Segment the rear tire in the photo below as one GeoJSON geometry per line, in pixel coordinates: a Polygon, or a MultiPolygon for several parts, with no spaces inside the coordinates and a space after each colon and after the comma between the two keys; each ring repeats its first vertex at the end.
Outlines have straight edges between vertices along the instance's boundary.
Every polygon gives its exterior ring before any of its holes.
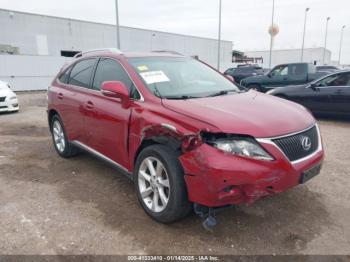
{"type": "Polygon", "coordinates": [[[180,162],[178,159],[179,154],[169,146],[161,145],[151,145],[153,146],[146,147],[140,154],[137,159],[134,171],[135,186],[139,202],[147,214],[156,221],[163,223],[170,223],[179,220],[187,215],[191,211],[192,207],[191,203],[188,200],[187,190],[184,178],[184,172],[180,162]]]}
{"type": "Polygon", "coordinates": [[[79,150],[72,144],[68,141],[66,133],[62,121],[58,115],[54,115],[52,118],[51,123],[51,130],[53,142],[56,151],[61,157],[65,158],[69,158],[74,156],[78,154],[79,150]]]}
{"type": "Polygon", "coordinates": [[[262,92],[262,89],[260,85],[256,84],[250,84],[252,85],[248,85],[247,87],[249,90],[253,90],[257,91],[262,92]]]}

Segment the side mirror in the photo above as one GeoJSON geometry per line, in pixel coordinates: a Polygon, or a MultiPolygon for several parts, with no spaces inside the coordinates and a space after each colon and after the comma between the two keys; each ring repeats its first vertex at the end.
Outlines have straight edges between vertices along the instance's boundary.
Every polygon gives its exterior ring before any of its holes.
{"type": "Polygon", "coordinates": [[[320,89],[318,87],[319,85],[315,83],[311,83],[309,87],[310,88],[315,91],[318,91],[320,89]]]}
{"type": "Polygon", "coordinates": [[[270,78],[276,75],[275,72],[269,72],[267,76],[270,78]]]}
{"type": "Polygon", "coordinates": [[[232,82],[235,82],[234,77],[233,77],[230,75],[225,75],[226,78],[232,82]]]}
{"type": "Polygon", "coordinates": [[[105,81],[107,82],[103,82],[101,87],[101,91],[103,95],[109,97],[120,98],[122,102],[123,107],[128,107],[129,103],[129,93],[128,89],[125,84],[119,81],[105,81]]]}

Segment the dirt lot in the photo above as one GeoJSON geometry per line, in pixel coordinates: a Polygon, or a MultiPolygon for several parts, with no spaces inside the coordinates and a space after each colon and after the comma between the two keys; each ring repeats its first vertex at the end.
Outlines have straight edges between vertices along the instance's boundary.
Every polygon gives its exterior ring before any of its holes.
{"type": "Polygon", "coordinates": [[[237,207],[219,215],[219,224],[214,233],[209,233],[203,230],[200,219],[193,215],[180,222],[167,226],[156,223],[146,216],[137,201],[131,182],[110,167],[86,154],[82,154],[71,160],[63,160],[55,153],[48,130],[46,116],[46,93],[28,93],[20,95],[21,112],[14,114],[0,114],[0,254],[181,254],[255,254],[350,254],[350,121],[330,120],[319,120],[327,155],[322,174],[306,184],[279,195],[261,200],[251,207],[237,207]]]}

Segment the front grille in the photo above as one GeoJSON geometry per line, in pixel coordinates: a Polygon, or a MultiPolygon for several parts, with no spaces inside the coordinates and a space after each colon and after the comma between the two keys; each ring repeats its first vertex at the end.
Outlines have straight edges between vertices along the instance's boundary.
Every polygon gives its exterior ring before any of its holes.
{"type": "Polygon", "coordinates": [[[272,140],[284,153],[290,161],[295,161],[303,158],[308,156],[317,151],[320,142],[319,140],[318,131],[316,125],[314,127],[304,132],[289,136],[281,138],[273,139],[272,140]],[[304,140],[304,145],[302,144],[304,140]]]}
{"type": "Polygon", "coordinates": [[[0,102],[4,102],[6,98],[7,97],[0,97],[0,102]]]}
{"type": "Polygon", "coordinates": [[[9,108],[7,106],[0,106],[0,110],[1,109],[9,108]]]}

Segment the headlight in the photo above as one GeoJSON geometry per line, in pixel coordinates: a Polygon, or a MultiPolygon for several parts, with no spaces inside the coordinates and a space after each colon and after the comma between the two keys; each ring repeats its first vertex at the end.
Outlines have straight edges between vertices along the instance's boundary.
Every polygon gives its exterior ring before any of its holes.
{"type": "Polygon", "coordinates": [[[265,93],[269,95],[270,95],[275,91],[273,89],[267,92],[265,93]]]}
{"type": "Polygon", "coordinates": [[[14,100],[18,98],[16,96],[12,96],[11,95],[10,100],[14,100]]]}
{"type": "Polygon", "coordinates": [[[275,159],[269,154],[256,142],[252,139],[227,139],[223,140],[218,140],[213,142],[212,145],[218,149],[232,154],[262,160],[264,160],[271,161],[275,159]]]}

